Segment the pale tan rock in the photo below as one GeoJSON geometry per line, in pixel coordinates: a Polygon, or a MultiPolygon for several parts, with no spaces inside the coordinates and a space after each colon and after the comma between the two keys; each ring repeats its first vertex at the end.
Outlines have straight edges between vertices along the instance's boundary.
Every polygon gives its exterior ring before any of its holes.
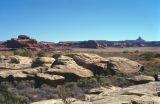
{"type": "Polygon", "coordinates": [[[8,60],[1,63],[0,64],[0,69],[16,69],[14,70],[18,69],[22,69],[29,68],[32,66],[32,59],[28,57],[16,56],[11,56],[6,59],[8,60]],[[17,62],[19,63],[15,63],[11,61],[13,60],[16,61],[17,62]]]}
{"type": "Polygon", "coordinates": [[[82,67],[76,64],[76,63],[72,58],[65,56],[60,56],[55,62],[54,64],[53,62],[52,68],[50,68],[45,72],[49,72],[63,74],[73,74],[79,77],[89,77],[93,76],[93,73],[89,70],[82,67]]]}
{"type": "Polygon", "coordinates": [[[137,98],[133,98],[131,102],[136,102],[138,104],[160,104],[160,98],[156,96],[144,95],[146,96],[144,96],[137,98]]]}
{"type": "Polygon", "coordinates": [[[0,71],[0,77],[5,78],[9,77],[10,76],[14,77],[15,78],[26,78],[27,76],[27,74],[25,74],[20,70],[2,70],[4,71],[0,71]]]}
{"type": "Polygon", "coordinates": [[[125,73],[134,73],[139,71],[144,67],[142,65],[134,61],[130,60],[126,58],[118,57],[109,57],[111,58],[107,58],[108,62],[109,62],[109,66],[108,67],[116,72],[125,73]]]}
{"type": "Polygon", "coordinates": [[[54,63],[55,59],[50,57],[39,57],[35,59],[35,63],[39,66],[42,66],[51,67],[52,63],[54,63]]]}
{"type": "Polygon", "coordinates": [[[66,79],[62,76],[58,75],[52,75],[45,73],[37,73],[36,76],[45,80],[51,80],[49,81],[59,80],[63,80],[66,79]]]}
{"type": "Polygon", "coordinates": [[[77,63],[83,66],[87,66],[94,63],[100,62],[100,61],[105,59],[95,54],[79,53],[74,53],[72,54],[67,54],[67,56],[69,56],[73,58],[77,63]]]}
{"type": "Polygon", "coordinates": [[[33,104],[64,104],[64,102],[60,99],[52,99],[50,100],[46,100],[30,103],[33,104]]]}

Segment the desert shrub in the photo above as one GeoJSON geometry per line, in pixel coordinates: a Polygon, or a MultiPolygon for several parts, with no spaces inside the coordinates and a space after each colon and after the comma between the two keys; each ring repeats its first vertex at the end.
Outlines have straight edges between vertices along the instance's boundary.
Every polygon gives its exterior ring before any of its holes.
{"type": "Polygon", "coordinates": [[[111,84],[115,86],[124,87],[126,87],[132,85],[134,84],[126,79],[128,78],[123,77],[114,76],[110,77],[111,84]]]}
{"type": "Polygon", "coordinates": [[[155,53],[154,56],[156,58],[160,58],[160,53],[155,53]]]}
{"type": "Polygon", "coordinates": [[[15,58],[11,58],[10,63],[20,64],[18,63],[20,63],[19,60],[18,60],[15,58]]]}
{"type": "Polygon", "coordinates": [[[121,53],[129,53],[129,51],[127,50],[125,50],[121,53]]]}
{"type": "Polygon", "coordinates": [[[43,57],[47,55],[46,54],[44,51],[39,51],[39,53],[38,51],[36,55],[39,57],[43,57]]]}
{"type": "Polygon", "coordinates": [[[25,96],[18,96],[17,98],[20,103],[21,101],[21,104],[29,104],[29,99],[25,96]]]}
{"type": "Polygon", "coordinates": [[[112,84],[111,83],[110,79],[108,77],[104,76],[96,76],[96,77],[98,81],[101,86],[108,85],[112,84]]]}
{"type": "Polygon", "coordinates": [[[69,82],[64,85],[68,92],[70,97],[73,97],[78,99],[82,99],[84,97],[84,93],[81,89],[80,86],[79,88],[76,82],[69,82]]]}
{"type": "Polygon", "coordinates": [[[6,86],[2,85],[0,85],[0,104],[23,104],[17,99],[19,98],[15,98],[17,97],[12,93],[10,92],[6,86]]]}
{"type": "Polygon", "coordinates": [[[3,60],[4,59],[0,58],[0,62],[3,62],[3,60]]]}
{"type": "Polygon", "coordinates": [[[139,53],[139,50],[135,50],[134,53],[139,53]]]}
{"type": "Polygon", "coordinates": [[[150,51],[146,51],[141,54],[141,55],[144,59],[149,60],[153,58],[154,58],[155,53],[150,51]]]}
{"type": "Polygon", "coordinates": [[[59,98],[61,98],[65,104],[68,104],[67,99],[69,97],[69,93],[68,93],[66,88],[63,86],[58,86],[58,88],[56,89],[58,89],[57,93],[58,93],[59,98]]]}
{"type": "Polygon", "coordinates": [[[84,93],[80,87],[78,87],[76,82],[68,82],[65,84],[57,87],[57,89],[58,97],[62,99],[63,100],[65,104],[70,104],[71,102],[67,99],[71,97],[79,99],[84,99],[84,93]]]}
{"type": "Polygon", "coordinates": [[[25,57],[31,57],[31,52],[25,49],[17,49],[14,51],[14,55],[24,56],[25,57]]]}
{"type": "Polygon", "coordinates": [[[99,82],[98,84],[97,78],[93,77],[91,78],[87,78],[81,79],[77,82],[78,86],[88,89],[96,87],[99,87],[99,82]]]}
{"type": "Polygon", "coordinates": [[[60,57],[62,55],[60,54],[54,54],[52,57],[56,59],[60,57]]]}

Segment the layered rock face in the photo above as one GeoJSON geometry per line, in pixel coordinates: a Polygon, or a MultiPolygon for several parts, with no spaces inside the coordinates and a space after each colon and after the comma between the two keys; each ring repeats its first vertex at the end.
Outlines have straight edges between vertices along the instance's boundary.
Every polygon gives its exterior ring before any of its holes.
{"type": "Polygon", "coordinates": [[[29,37],[25,35],[19,35],[17,39],[12,38],[11,40],[7,40],[7,41],[3,43],[3,46],[7,47],[9,49],[24,48],[35,51],[36,50],[49,50],[47,51],[54,49],[53,46],[54,45],[47,44],[43,44],[39,42],[34,39],[32,39],[29,37]]]}

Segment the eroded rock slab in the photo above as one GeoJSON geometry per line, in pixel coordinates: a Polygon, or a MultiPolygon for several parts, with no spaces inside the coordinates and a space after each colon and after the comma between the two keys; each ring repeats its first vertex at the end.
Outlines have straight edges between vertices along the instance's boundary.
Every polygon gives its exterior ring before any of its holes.
{"type": "Polygon", "coordinates": [[[139,71],[143,69],[143,65],[142,65],[137,62],[130,60],[126,58],[118,57],[109,57],[111,58],[107,58],[107,59],[109,63],[108,67],[113,70],[117,72],[124,73],[134,73],[139,71]]]}
{"type": "Polygon", "coordinates": [[[65,74],[73,74],[79,77],[89,77],[93,76],[93,73],[89,70],[82,67],[78,65],[77,64],[73,59],[67,56],[61,56],[53,63],[52,68],[50,68],[46,71],[50,73],[65,74]]]}

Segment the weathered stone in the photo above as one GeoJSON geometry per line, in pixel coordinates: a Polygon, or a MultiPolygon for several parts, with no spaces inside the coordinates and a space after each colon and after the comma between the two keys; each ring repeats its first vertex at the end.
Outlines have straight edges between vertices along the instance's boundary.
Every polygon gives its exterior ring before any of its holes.
{"type": "Polygon", "coordinates": [[[64,104],[63,100],[59,99],[52,99],[50,100],[46,100],[30,103],[33,104],[64,104]]]}
{"type": "Polygon", "coordinates": [[[36,57],[35,64],[37,64],[37,66],[42,66],[51,67],[52,63],[54,63],[55,59],[50,57],[38,57],[37,59],[36,57]]]}
{"type": "Polygon", "coordinates": [[[16,56],[11,56],[9,57],[4,61],[1,63],[0,64],[0,69],[21,69],[30,68],[32,65],[32,59],[28,57],[16,56]]]}
{"type": "Polygon", "coordinates": [[[65,56],[61,56],[57,59],[56,60],[53,64],[51,69],[50,67],[49,71],[48,69],[47,72],[51,72],[61,74],[73,74],[79,77],[89,77],[93,76],[93,73],[89,70],[82,67],[76,64],[76,63],[72,58],[65,56]]]}
{"type": "Polygon", "coordinates": [[[18,70],[23,69],[30,68],[30,66],[26,64],[15,64],[11,63],[13,64],[9,63],[0,63],[0,69],[11,69],[15,70],[20,69],[18,70]]]}
{"type": "Polygon", "coordinates": [[[124,73],[124,74],[127,73],[134,73],[139,71],[143,69],[143,65],[140,64],[134,61],[130,60],[126,58],[116,57],[111,57],[106,59],[110,61],[108,61],[109,63],[108,68],[114,70],[115,72],[124,73]]]}
{"type": "Polygon", "coordinates": [[[131,100],[131,104],[160,104],[160,98],[155,96],[146,95],[138,98],[134,98],[131,100]]]}
{"type": "Polygon", "coordinates": [[[27,76],[27,74],[25,74],[20,70],[2,70],[4,71],[0,71],[0,77],[5,79],[6,78],[10,76],[12,76],[14,78],[26,78],[27,76]]]}
{"type": "Polygon", "coordinates": [[[94,63],[100,62],[101,61],[105,59],[95,54],[79,53],[72,53],[74,54],[70,54],[66,55],[69,56],[73,58],[76,62],[77,63],[80,65],[88,67],[86,66],[88,66],[94,63]]]}
{"type": "Polygon", "coordinates": [[[77,64],[93,71],[95,75],[96,74],[115,74],[115,72],[124,73],[124,74],[129,73],[134,73],[139,71],[144,68],[143,67],[142,65],[134,61],[130,60],[126,58],[117,57],[103,58],[99,56],[94,54],[80,53],[72,53],[74,54],[70,54],[66,55],[71,57],[75,60],[77,64]]]}
{"type": "Polygon", "coordinates": [[[19,62],[19,64],[25,65],[29,65],[27,66],[31,67],[32,63],[33,60],[31,59],[32,58],[19,56],[15,55],[17,56],[10,56],[9,59],[10,60],[14,59],[15,60],[19,62]]]}

